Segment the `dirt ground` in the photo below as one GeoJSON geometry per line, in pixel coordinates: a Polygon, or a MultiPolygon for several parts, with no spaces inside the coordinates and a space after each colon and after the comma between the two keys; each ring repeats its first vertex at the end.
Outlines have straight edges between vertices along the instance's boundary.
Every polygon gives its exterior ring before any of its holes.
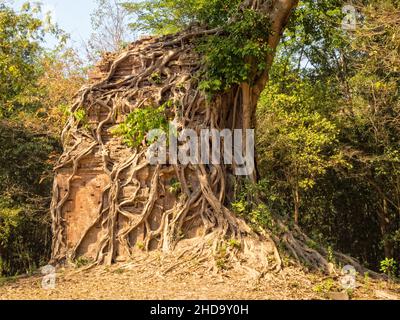
{"type": "Polygon", "coordinates": [[[349,299],[400,299],[400,285],[391,282],[374,280],[367,276],[357,278],[356,289],[344,292],[339,281],[341,276],[329,277],[316,273],[306,272],[297,266],[287,267],[279,273],[269,273],[257,278],[244,276],[233,271],[215,273],[202,270],[194,271],[188,271],[184,269],[167,270],[156,264],[140,264],[131,262],[118,264],[111,267],[96,267],[84,270],[88,267],[74,268],[57,268],[56,273],[56,282],[55,289],[42,289],[42,277],[40,273],[32,276],[15,279],[3,279],[0,283],[0,300],[57,300],[61,299],[74,300],[93,299],[100,300],[145,300],[149,299],[164,300],[232,299],[249,300],[328,299],[338,300],[349,299]]]}

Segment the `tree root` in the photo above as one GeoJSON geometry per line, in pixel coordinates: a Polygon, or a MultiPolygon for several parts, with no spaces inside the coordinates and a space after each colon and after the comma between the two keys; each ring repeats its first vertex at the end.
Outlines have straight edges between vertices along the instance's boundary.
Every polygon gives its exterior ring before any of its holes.
{"type": "MultiPolygon", "coordinates": [[[[233,187],[228,177],[233,177],[232,167],[221,165],[149,165],[145,155],[148,147],[130,148],[124,145],[118,137],[110,137],[109,129],[122,121],[125,116],[134,110],[147,106],[158,106],[172,100],[173,107],[168,112],[169,120],[175,120],[178,132],[188,128],[198,131],[203,128],[220,130],[226,128],[251,129],[257,99],[248,85],[237,85],[229,92],[218,95],[210,102],[198,88],[198,82],[193,76],[202,68],[201,59],[195,49],[195,39],[204,35],[218,33],[220,29],[208,30],[193,29],[176,36],[143,39],[133,44],[119,57],[111,56],[110,61],[102,61],[108,68],[103,79],[82,89],[71,109],[72,113],[83,108],[88,118],[86,123],[71,116],[62,134],[64,153],[55,169],[57,174],[68,172],[68,177],[62,188],[55,179],[51,209],[53,221],[52,261],[59,262],[89,254],[83,245],[97,229],[95,247],[91,254],[93,265],[104,264],[110,265],[122,256],[126,259],[135,259],[140,253],[158,250],[166,256],[179,258],[163,271],[170,272],[179,266],[194,270],[201,263],[207,263],[210,271],[221,271],[232,268],[241,269],[257,277],[268,271],[280,271],[283,264],[277,245],[282,243],[295,258],[319,269],[330,272],[332,268],[326,257],[328,253],[308,248],[306,236],[297,229],[293,232],[289,231],[282,222],[278,222],[280,229],[285,230],[280,237],[264,232],[257,234],[242,220],[234,215],[226,203],[226,195],[233,187]],[[67,244],[67,225],[64,209],[66,202],[72,198],[72,181],[76,176],[85,174],[80,165],[83,159],[95,159],[102,164],[96,169],[108,176],[108,183],[102,190],[96,217],[81,233],[78,241],[72,245],[67,244]],[[181,188],[179,193],[170,192],[171,180],[179,181],[181,188]],[[158,81],[151,80],[156,72],[158,81]]],[[[354,260],[337,253],[336,257],[358,266],[354,260]]]]}

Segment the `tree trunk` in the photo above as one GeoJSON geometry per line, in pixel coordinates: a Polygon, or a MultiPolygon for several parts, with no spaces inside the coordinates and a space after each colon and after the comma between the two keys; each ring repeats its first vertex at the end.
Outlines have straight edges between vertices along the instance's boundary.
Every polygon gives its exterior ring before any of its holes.
{"type": "Polygon", "coordinates": [[[294,221],[297,226],[299,222],[299,214],[300,200],[298,187],[297,183],[293,192],[294,202],[294,221]]]}
{"type": "Polygon", "coordinates": [[[386,199],[382,199],[382,205],[381,210],[379,213],[379,220],[381,232],[383,240],[383,243],[385,258],[392,258],[393,256],[393,245],[390,239],[388,239],[388,235],[390,231],[390,217],[388,211],[388,204],[386,199]]]}
{"type": "Polygon", "coordinates": [[[272,27],[269,42],[271,53],[266,56],[267,68],[252,87],[245,83],[233,87],[229,92],[218,94],[210,103],[198,88],[198,84],[194,76],[201,66],[194,39],[212,34],[218,30],[189,29],[184,32],[170,36],[145,38],[134,43],[124,53],[117,57],[109,55],[92,75],[92,83],[81,90],[78,99],[71,109],[72,114],[81,109],[86,110],[87,119],[86,123],[71,116],[62,136],[64,152],[55,169],[56,173],[51,210],[53,221],[53,236],[52,261],[70,260],[82,255],[92,258],[95,263],[108,263],[133,258],[143,251],[159,250],[167,254],[172,252],[189,255],[193,259],[204,255],[214,261],[227,257],[241,263],[245,262],[253,268],[281,268],[281,261],[274,242],[283,241],[294,256],[320,268],[328,268],[328,263],[319,252],[305,246],[304,241],[297,241],[282,223],[282,239],[277,239],[265,232],[256,234],[228,208],[227,197],[232,191],[234,177],[233,166],[224,165],[178,164],[168,164],[150,165],[146,157],[147,147],[130,148],[122,143],[121,139],[110,134],[110,129],[123,122],[127,114],[146,105],[159,106],[171,100],[175,103],[170,114],[177,124],[178,130],[193,129],[200,135],[200,129],[253,129],[257,101],[268,80],[268,72],[272,64],[276,48],[292,10],[297,4],[297,0],[247,0],[242,4],[270,16],[272,27]],[[155,72],[161,78],[156,83],[149,80],[155,72]],[[179,193],[173,186],[179,181],[179,193]],[[237,241],[227,245],[229,239],[237,241]],[[275,262],[271,265],[271,255],[275,262]]]}

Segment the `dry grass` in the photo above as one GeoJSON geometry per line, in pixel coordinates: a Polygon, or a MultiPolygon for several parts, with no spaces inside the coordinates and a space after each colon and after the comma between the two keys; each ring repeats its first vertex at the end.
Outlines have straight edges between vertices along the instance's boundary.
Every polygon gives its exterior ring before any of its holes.
{"type": "MultiPolygon", "coordinates": [[[[338,277],[328,277],[318,274],[306,272],[298,267],[288,267],[279,273],[267,273],[260,279],[246,277],[232,270],[224,273],[211,273],[201,269],[196,272],[187,272],[178,268],[166,273],[164,268],[158,263],[145,264],[131,263],[118,264],[111,267],[98,267],[87,270],[71,268],[61,268],[57,270],[57,281],[55,290],[44,290],[41,286],[42,275],[17,279],[0,284],[0,299],[48,300],[61,299],[98,299],[139,300],[153,299],[157,300],[218,299],[268,300],[273,299],[321,299],[338,298],[337,292],[341,291],[338,277]]],[[[357,288],[349,294],[351,299],[400,299],[400,285],[371,279],[367,277],[360,277],[357,281],[357,288]]],[[[339,294],[340,299],[347,294],[339,294]]]]}

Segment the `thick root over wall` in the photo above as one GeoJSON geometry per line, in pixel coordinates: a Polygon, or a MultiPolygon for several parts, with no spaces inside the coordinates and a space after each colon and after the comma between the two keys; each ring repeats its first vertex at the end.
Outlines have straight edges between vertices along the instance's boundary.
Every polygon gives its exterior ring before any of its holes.
{"type": "MultiPolygon", "coordinates": [[[[194,77],[201,67],[201,60],[195,49],[195,42],[200,37],[221,31],[192,29],[178,35],[143,39],[133,44],[124,52],[119,55],[108,55],[99,66],[91,84],[82,88],[71,110],[72,116],[79,110],[85,110],[86,120],[71,116],[62,134],[64,153],[57,164],[51,209],[53,221],[53,237],[52,260],[56,262],[75,259],[81,256],[91,257],[95,264],[110,264],[116,261],[134,258],[144,252],[158,250],[164,254],[176,257],[177,262],[201,261],[209,264],[211,268],[222,269],[232,266],[261,274],[269,270],[281,270],[282,264],[278,244],[296,259],[324,271],[333,272],[332,266],[328,262],[324,250],[317,251],[306,246],[307,238],[298,229],[291,231],[280,221],[276,221],[280,234],[274,235],[267,231],[255,232],[241,219],[228,209],[236,177],[232,174],[232,166],[216,165],[149,165],[145,155],[147,147],[130,148],[109,131],[124,120],[126,115],[138,108],[161,105],[170,100],[174,104],[168,111],[168,119],[177,123],[178,131],[189,128],[198,132],[202,129],[248,129],[253,122],[254,108],[257,102],[247,84],[238,85],[228,92],[215,97],[210,101],[198,88],[198,81],[194,77]],[[78,227],[70,221],[71,203],[77,204],[76,192],[73,187],[75,178],[85,176],[87,163],[96,168],[96,174],[102,176],[105,182],[98,191],[98,200],[94,215],[90,222],[78,227]],[[170,187],[178,181],[180,188],[179,192],[170,187]]],[[[338,258],[357,266],[356,262],[338,254],[338,258]]]]}

